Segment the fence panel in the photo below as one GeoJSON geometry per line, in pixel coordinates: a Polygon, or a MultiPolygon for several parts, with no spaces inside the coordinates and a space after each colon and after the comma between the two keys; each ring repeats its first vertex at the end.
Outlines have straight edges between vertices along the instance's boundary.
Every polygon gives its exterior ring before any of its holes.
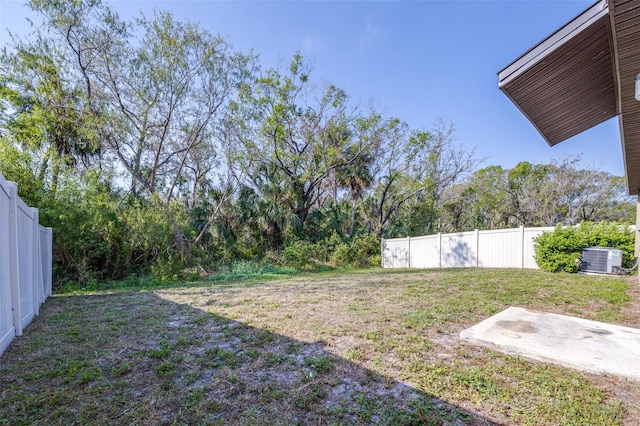
{"type": "Polygon", "coordinates": [[[437,235],[411,238],[410,241],[410,267],[415,268],[436,268],[440,267],[440,234],[437,235]]]}
{"type": "Polygon", "coordinates": [[[408,268],[410,259],[409,256],[409,238],[404,239],[382,240],[382,249],[383,267],[388,268],[408,268]]]}
{"type": "Polygon", "coordinates": [[[478,266],[483,267],[506,268],[521,268],[523,259],[522,255],[523,249],[523,228],[510,229],[483,231],[479,231],[478,252],[478,266]]]}
{"type": "Polygon", "coordinates": [[[17,203],[18,254],[19,282],[20,312],[19,317],[22,329],[27,326],[36,314],[36,302],[38,298],[37,285],[34,285],[34,280],[37,284],[37,277],[33,266],[37,259],[34,259],[34,231],[36,220],[33,210],[28,207],[22,200],[18,198],[17,203]]]}
{"type": "Polygon", "coordinates": [[[52,295],[52,228],[41,226],[39,226],[40,249],[41,263],[41,271],[43,292],[44,298],[43,300],[52,295]]]}
{"type": "Polygon", "coordinates": [[[476,231],[453,234],[443,234],[441,246],[441,267],[472,267],[477,266],[477,242],[478,240],[476,231]]]}
{"type": "Polygon", "coordinates": [[[556,227],[539,227],[537,228],[525,228],[524,231],[523,258],[523,268],[535,269],[539,269],[534,257],[535,254],[534,249],[534,242],[533,240],[544,232],[552,232],[556,227]]]}
{"type": "Polygon", "coordinates": [[[11,286],[10,237],[10,204],[11,200],[10,193],[10,187],[0,173],[0,355],[6,349],[15,335],[15,329],[13,320],[11,286]]]}
{"type": "Polygon", "coordinates": [[[4,352],[14,337],[22,334],[23,330],[38,313],[41,305],[52,292],[52,228],[41,227],[38,222],[38,210],[29,207],[19,198],[17,185],[12,182],[7,182],[0,172],[0,355],[4,352]]]}
{"type": "Polygon", "coordinates": [[[395,268],[482,267],[539,269],[534,259],[534,238],[545,232],[553,231],[555,227],[526,228],[521,227],[508,229],[480,231],[446,234],[440,234],[428,236],[382,240],[382,266],[386,268],[395,268]]]}

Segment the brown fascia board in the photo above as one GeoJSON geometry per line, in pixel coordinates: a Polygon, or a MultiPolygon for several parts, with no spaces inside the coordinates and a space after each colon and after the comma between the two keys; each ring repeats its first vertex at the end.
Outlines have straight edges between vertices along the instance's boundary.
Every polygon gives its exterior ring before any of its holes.
{"type": "Polygon", "coordinates": [[[514,61],[498,73],[499,81],[499,89],[512,80],[517,77],[549,55],[568,41],[577,36],[585,29],[603,17],[608,15],[609,8],[606,0],[599,0],[571,21],[532,48],[514,61]]]}

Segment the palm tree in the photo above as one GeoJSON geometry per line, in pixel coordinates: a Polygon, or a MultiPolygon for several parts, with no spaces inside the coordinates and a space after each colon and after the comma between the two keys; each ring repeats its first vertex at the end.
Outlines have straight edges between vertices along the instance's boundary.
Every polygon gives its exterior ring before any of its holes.
{"type": "Polygon", "coordinates": [[[369,153],[364,152],[354,157],[353,161],[336,171],[336,176],[338,184],[348,189],[351,203],[351,218],[349,234],[349,238],[353,237],[355,229],[355,223],[358,204],[364,190],[370,187],[373,181],[373,177],[370,171],[370,166],[373,161],[373,156],[369,153]]]}

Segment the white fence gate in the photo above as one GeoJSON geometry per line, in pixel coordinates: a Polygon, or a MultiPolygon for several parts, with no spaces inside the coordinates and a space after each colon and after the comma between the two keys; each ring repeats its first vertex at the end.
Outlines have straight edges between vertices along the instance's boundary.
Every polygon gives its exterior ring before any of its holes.
{"type": "Polygon", "coordinates": [[[28,207],[19,197],[17,186],[14,182],[7,182],[0,172],[0,356],[16,335],[20,336],[25,328],[39,311],[46,298],[52,294],[52,229],[39,226],[37,209],[28,207]]]}
{"type": "Polygon", "coordinates": [[[387,268],[433,268],[466,267],[518,268],[538,269],[534,256],[533,240],[544,232],[553,231],[554,227],[527,228],[518,228],[467,232],[382,240],[382,267],[387,268]]]}

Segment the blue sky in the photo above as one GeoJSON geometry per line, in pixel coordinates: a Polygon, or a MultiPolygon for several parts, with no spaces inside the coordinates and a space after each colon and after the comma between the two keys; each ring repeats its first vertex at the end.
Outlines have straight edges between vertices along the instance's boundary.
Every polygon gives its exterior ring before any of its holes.
{"type": "MultiPolygon", "coordinates": [[[[172,11],[177,18],[196,21],[213,33],[219,33],[241,51],[252,50],[260,56],[264,68],[287,63],[298,50],[313,66],[312,81],[336,83],[363,104],[373,101],[388,115],[407,121],[412,127],[429,129],[438,117],[456,124],[458,142],[467,147],[475,146],[479,157],[487,157],[481,166],[500,165],[509,169],[521,161],[540,163],[582,154],[583,164],[623,176],[624,170],[617,117],[554,147],[549,147],[529,122],[497,87],[497,72],[591,5],[595,0],[540,1],[536,0],[474,1],[248,1],[121,1],[108,2],[124,18],[136,17],[141,11],[149,17],[155,8],[172,11]]],[[[28,13],[22,1],[0,0],[0,44],[8,42],[7,29],[19,34],[27,30],[25,19],[28,13]]]]}

